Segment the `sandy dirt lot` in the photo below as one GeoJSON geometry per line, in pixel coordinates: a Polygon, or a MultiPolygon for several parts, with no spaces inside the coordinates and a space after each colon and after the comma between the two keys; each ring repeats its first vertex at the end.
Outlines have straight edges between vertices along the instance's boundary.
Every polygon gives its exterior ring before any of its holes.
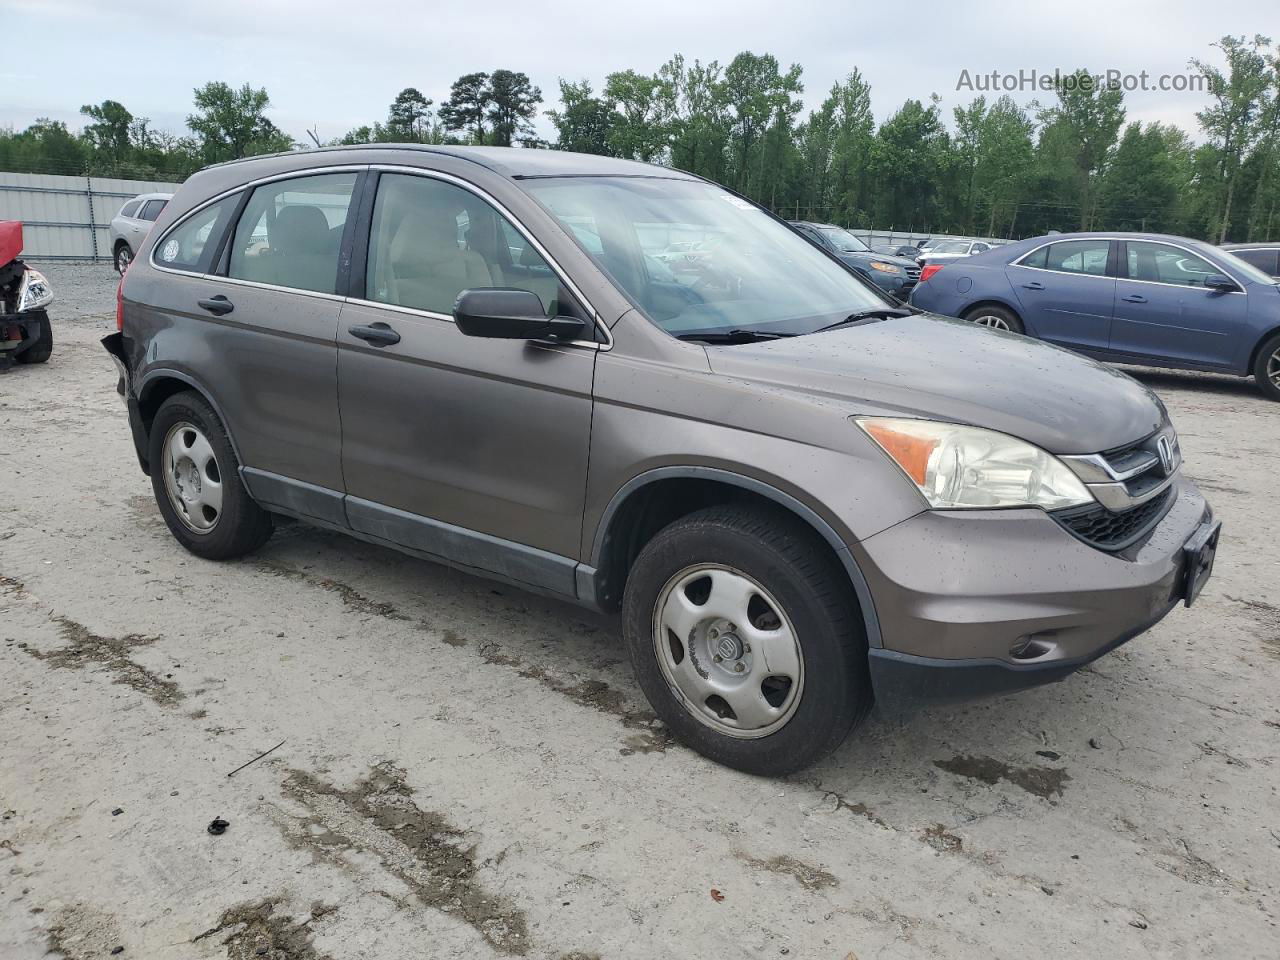
{"type": "Polygon", "coordinates": [[[668,740],[633,684],[616,622],[291,522],[254,558],[218,566],[186,555],[166,531],[135,460],[111,362],[96,340],[113,327],[114,276],[106,266],[52,265],[57,343],[51,363],[0,376],[0,959],[105,958],[646,958],[1269,958],[1280,956],[1280,413],[1243,381],[1148,373],[1180,427],[1187,464],[1226,525],[1215,576],[1198,603],[1060,685],[1004,699],[895,718],[877,714],[827,762],[785,781],[759,780],[718,767],[668,740]],[[216,816],[230,824],[216,837],[205,829],[216,816]]]}

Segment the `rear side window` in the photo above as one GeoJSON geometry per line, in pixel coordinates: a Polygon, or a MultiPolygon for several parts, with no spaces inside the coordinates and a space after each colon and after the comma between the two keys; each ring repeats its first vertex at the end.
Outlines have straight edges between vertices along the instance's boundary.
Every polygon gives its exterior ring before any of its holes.
{"type": "Polygon", "coordinates": [[[125,204],[122,208],[119,215],[125,217],[130,218],[134,218],[142,201],[134,200],[125,204]]]}
{"type": "Polygon", "coordinates": [[[1047,249],[1045,268],[1056,271],[1101,276],[1105,276],[1109,251],[1109,240],[1076,240],[1051,244],[1047,249]]]}
{"type": "Polygon", "coordinates": [[[371,300],[451,316],[454,302],[463,290],[491,287],[527,289],[537,295],[548,317],[561,312],[559,279],[545,260],[517,229],[483,199],[453,184],[431,178],[387,173],[380,178],[371,227],[365,294],[371,300]]]}
{"type": "Polygon", "coordinates": [[[208,262],[214,246],[234,212],[240,195],[236,194],[225,198],[191,216],[169,232],[157,246],[154,253],[154,263],[165,268],[188,271],[209,272],[208,262]]]}
{"type": "Polygon", "coordinates": [[[166,201],[162,199],[153,199],[145,202],[142,206],[138,214],[138,218],[143,220],[152,221],[156,220],[164,208],[166,201]]]}
{"type": "Polygon", "coordinates": [[[236,227],[230,250],[229,277],[316,292],[335,293],[341,239],[348,215],[357,175],[352,172],[319,175],[272,182],[255,189],[236,227]]]}
{"type": "Polygon", "coordinates": [[[1021,259],[1018,263],[1024,266],[1043,269],[1046,265],[1048,252],[1048,245],[1039,248],[1021,259]]]}

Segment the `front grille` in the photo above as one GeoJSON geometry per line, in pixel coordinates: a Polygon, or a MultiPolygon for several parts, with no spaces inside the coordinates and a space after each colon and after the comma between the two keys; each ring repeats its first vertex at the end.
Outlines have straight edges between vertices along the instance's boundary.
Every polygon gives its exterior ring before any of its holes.
{"type": "Polygon", "coordinates": [[[1110,551],[1122,550],[1147,534],[1163,517],[1171,503],[1174,493],[1171,488],[1145,503],[1121,512],[1113,512],[1100,505],[1096,505],[1060,511],[1052,515],[1061,525],[1085,542],[1099,549],[1110,551]]]}
{"type": "Polygon", "coordinates": [[[904,268],[909,280],[913,281],[913,282],[918,280],[922,269],[917,265],[912,265],[904,268]]]}

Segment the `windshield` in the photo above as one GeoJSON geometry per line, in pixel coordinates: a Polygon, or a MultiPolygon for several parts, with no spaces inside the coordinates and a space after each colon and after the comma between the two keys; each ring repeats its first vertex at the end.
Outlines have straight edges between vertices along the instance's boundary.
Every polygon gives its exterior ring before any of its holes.
{"type": "Polygon", "coordinates": [[[1237,256],[1233,251],[1218,250],[1213,251],[1219,256],[1224,258],[1227,265],[1236,270],[1252,282],[1271,285],[1275,285],[1280,282],[1261,269],[1237,256]]]}
{"type": "Polygon", "coordinates": [[[935,254],[942,253],[966,253],[970,246],[969,241],[948,240],[950,241],[941,241],[937,243],[931,248],[930,252],[935,254]]]}
{"type": "Polygon", "coordinates": [[[830,241],[839,252],[866,252],[870,249],[865,243],[844,229],[836,227],[818,227],[819,231],[830,241]]]}
{"type": "Polygon", "coordinates": [[[674,336],[744,330],[790,334],[809,333],[860,311],[885,309],[891,303],[808,241],[749,202],[711,184],[662,178],[593,177],[525,179],[520,185],[549,210],[585,250],[652,321],[674,336]]]}

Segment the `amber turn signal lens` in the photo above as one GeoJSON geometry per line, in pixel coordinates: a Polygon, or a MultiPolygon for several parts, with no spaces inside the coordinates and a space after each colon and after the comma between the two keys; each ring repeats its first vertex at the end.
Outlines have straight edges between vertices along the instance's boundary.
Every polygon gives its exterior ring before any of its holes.
{"type": "Polygon", "coordinates": [[[917,485],[924,486],[930,456],[940,443],[937,438],[910,434],[895,429],[887,423],[876,421],[868,421],[863,424],[866,430],[917,485]]]}

